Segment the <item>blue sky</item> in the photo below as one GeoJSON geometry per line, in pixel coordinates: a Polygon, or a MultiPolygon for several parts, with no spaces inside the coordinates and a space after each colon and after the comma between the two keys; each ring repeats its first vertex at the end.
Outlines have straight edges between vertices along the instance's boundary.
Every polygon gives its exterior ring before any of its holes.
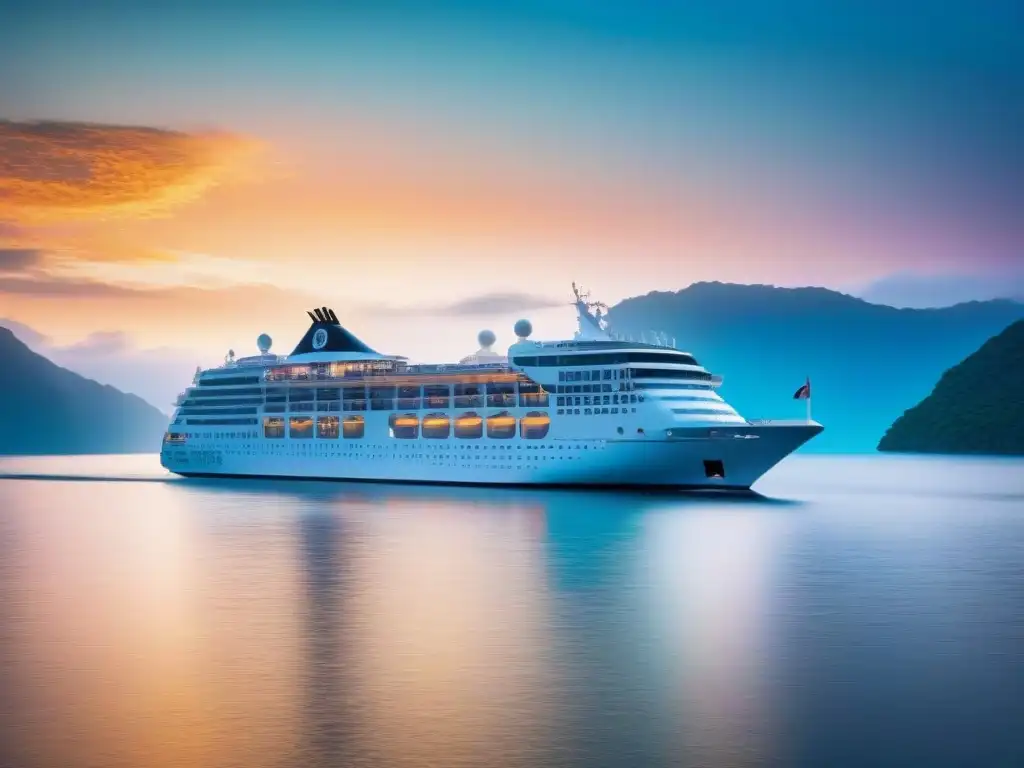
{"type": "MultiPolygon", "coordinates": [[[[572,328],[561,306],[570,279],[581,280],[607,301],[702,280],[825,286],[917,305],[1017,291],[1024,264],[1024,4],[1005,2],[541,2],[33,2],[0,1],[0,253],[1,313],[65,344],[133,322],[131,341],[145,348],[176,343],[217,351],[265,329],[287,338],[312,293],[324,290],[351,303],[362,333],[384,348],[409,343],[418,357],[458,355],[479,329],[439,313],[439,329],[409,338],[408,313],[513,296],[555,335],[572,328]],[[265,324],[253,330],[241,318],[258,295],[265,324]],[[166,308],[188,308],[173,330],[155,319],[166,308]],[[394,289],[396,274],[419,293],[394,289]]],[[[469,322],[504,327],[518,313],[509,308],[469,322]]]]}

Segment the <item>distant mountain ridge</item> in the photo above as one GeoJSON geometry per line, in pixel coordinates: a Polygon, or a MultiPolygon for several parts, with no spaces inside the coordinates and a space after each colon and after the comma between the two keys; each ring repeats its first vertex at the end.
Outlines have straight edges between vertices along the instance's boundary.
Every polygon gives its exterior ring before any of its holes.
{"type": "Polygon", "coordinates": [[[781,288],[763,285],[696,283],[678,292],[655,292],[628,299],[610,308],[607,317],[614,331],[639,337],[642,332],[659,331],[676,338],[678,347],[692,353],[709,369],[724,376],[721,394],[747,418],[803,418],[804,404],[792,400],[792,392],[809,376],[811,380],[813,417],[827,427],[805,450],[828,452],[874,452],[880,437],[901,413],[928,394],[941,373],[964,358],[988,339],[1024,316],[1024,304],[1009,300],[970,302],[938,309],[896,309],[823,288],[781,288]]]}
{"type": "Polygon", "coordinates": [[[932,393],[896,420],[882,438],[878,447],[880,451],[931,453],[1024,455],[1024,321],[1018,321],[986,342],[975,352],[942,374],[932,393]]]}
{"type": "Polygon", "coordinates": [[[158,452],[168,418],[140,398],[85,378],[60,367],[29,349],[6,328],[0,327],[0,355],[4,368],[0,381],[0,455],[116,453],[158,452]]]}
{"type": "Polygon", "coordinates": [[[219,356],[210,357],[191,351],[173,347],[139,348],[132,343],[130,334],[123,331],[95,331],[70,344],[62,344],[22,323],[0,316],[0,326],[8,329],[32,351],[46,358],[60,367],[102,384],[108,384],[123,392],[137,395],[169,417],[173,411],[173,402],[194,369],[201,363],[206,367],[215,362],[219,356]]]}

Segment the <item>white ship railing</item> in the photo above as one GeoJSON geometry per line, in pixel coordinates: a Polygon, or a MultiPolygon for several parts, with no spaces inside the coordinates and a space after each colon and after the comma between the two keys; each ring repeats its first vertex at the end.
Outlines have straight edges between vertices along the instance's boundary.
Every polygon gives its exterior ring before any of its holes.
{"type": "Polygon", "coordinates": [[[287,360],[287,356],[272,355],[268,355],[245,357],[246,358],[227,359],[220,368],[228,368],[251,367],[284,364],[287,360]]]}
{"type": "Polygon", "coordinates": [[[263,380],[269,383],[280,384],[290,382],[326,382],[367,381],[387,377],[393,377],[446,374],[507,373],[517,372],[505,363],[473,364],[453,364],[428,364],[403,367],[385,368],[378,370],[351,370],[332,375],[329,371],[316,370],[304,364],[295,364],[295,371],[289,371],[286,376],[279,372],[282,369],[269,369],[263,372],[263,380]]]}
{"type": "Polygon", "coordinates": [[[815,423],[806,419],[748,419],[746,424],[753,426],[802,426],[815,423]]]}

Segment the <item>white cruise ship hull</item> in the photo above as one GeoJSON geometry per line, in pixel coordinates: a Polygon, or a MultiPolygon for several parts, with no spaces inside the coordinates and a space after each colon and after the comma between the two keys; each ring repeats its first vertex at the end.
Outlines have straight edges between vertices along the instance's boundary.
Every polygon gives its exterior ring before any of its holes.
{"type": "Polygon", "coordinates": [[[162,466],[182,476],[202,476],[496,485],[587,486],[746,490],[776,464],[823,429],[817,422],[779,422],[719,430],[716,437],[698,436],[667,439],[567,439],[397,440],[252,439],[200,440],[191,445],[165,445],[161,454],[162,466]]]}
{"type": "MultiPolygon", "coordinates": [[[[716,392],[722,377],[711,374],[690,354],[668,346],[610,338],[595,305],[573,286],[580,329],[573,340],[530,342],[531,324],[519,320],[514,329],[518,340],[504,357],[493,354],[494,333],[479,333],[480,352],[455,364],[409,364],[404,358],[379,354],[342,327],[332,309],[321,307],[308,312],[312,324],[287,359],[269,355],[270,337],[259,337],[260,356],[235,360],[230,352],[224,367],[197,371],[191,388],[181,394],[161,451],[161,465],[179,475],[521,486],[595,486],[697,489],[748,489],[767,471],[823,429],[809,419],[785,422],[747,421],[716,392]]],[[[809,381],[794,397],[810,396],[809,381]]]]}

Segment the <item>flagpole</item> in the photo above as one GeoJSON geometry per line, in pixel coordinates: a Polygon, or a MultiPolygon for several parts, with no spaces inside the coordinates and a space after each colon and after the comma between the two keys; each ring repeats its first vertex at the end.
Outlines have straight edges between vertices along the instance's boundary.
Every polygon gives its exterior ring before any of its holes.
{"type": "Polygon", "coordinates": [[[806,400],[806,418],[807,422],[811,422],[811,399],[810,394],[806,400]]]}

